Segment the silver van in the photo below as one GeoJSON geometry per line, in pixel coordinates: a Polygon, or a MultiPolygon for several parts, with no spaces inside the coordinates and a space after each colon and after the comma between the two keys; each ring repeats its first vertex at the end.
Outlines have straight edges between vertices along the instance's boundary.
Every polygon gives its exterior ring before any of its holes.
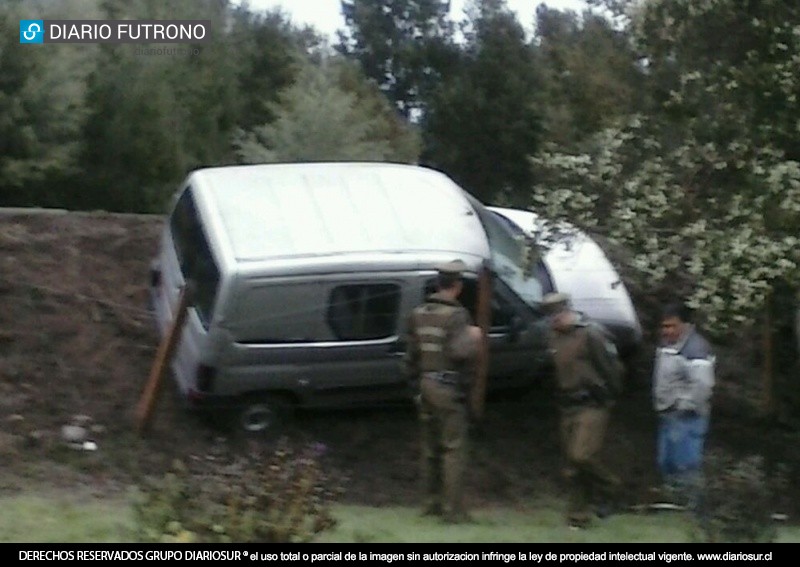
{"type": "Polygon", "coordinates": [[[183,397],[194,406],[231,410],[246,430],[267,430],[292,407],[341,407],[409,400],[409,392],[402,372],[403,338],[407,316],[435,286],[435,264],[461,258],[471,269],[461,301],[473,311],[477,301],[477,273],[486,264],[493,271],[489,389],[525,385],[536,379],[547,359],[540,306],[541,286],[528,266],[526,244],[504,223],[442,173],[416,166],[379,163],[319,163],[234,166],[203,169],[191,173],[177,192],[151,272],[150,293],[157,323],[163,334],[169,327],[181,288],[190,279],[196,287],[173,363],[173,373],[183,397]]]}

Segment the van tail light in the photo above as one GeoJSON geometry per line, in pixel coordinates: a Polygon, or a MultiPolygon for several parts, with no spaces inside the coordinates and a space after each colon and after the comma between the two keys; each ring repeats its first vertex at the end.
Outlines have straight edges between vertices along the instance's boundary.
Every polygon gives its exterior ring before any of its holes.
{"type": "Polygon", "coordinates": [[[200,393],[209,393],[213,391],[217,372],[217,368],[201,364],[198,368],[197,373],[197,388],[200,393]]]}

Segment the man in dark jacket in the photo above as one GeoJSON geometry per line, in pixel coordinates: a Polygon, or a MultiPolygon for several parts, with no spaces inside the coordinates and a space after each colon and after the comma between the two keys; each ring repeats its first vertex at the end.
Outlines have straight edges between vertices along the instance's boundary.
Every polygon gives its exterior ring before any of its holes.
{"type": "Polygon", "coordinates": [[[657,461],[668,497],[673,495],[679,500],[678,504],[687,506],[700,513],[703,481],[702,467],[704,443],[709,424],[711,395],[714,384],[714,372],[715,360],[708,342],[695,328],[691,321],[691,311],[682,303],[673,303],[666,306],[662,312],[661,327],[662,342],[656,353],[652,382],[654,407],[658,415],[657,461]]]}
{"type": "Polygon", "coordinates": [[[570,298],[567,294],[553,293],[543,297],[542,307],[550,317],[549,346],[555,368],[560,409],[560,429],[562,449],[566,462],[565,474],[570,490],[567,517],[568,525],[573,528],[582,528],[590,524],[594,512],[601,512],[616,497],[620,480],[602,464],[600,459],[610,416],[610,408],[621,389],[622,373],[616,350],[600,326],[589,321],[570,308],[570,298]]]}
{"type": "Polygon", "coordinates": [[[481,330],[472,324],[470,314],[457,300],[463,288],[462,274],[466,267],[463,261],[457,260],[438,267],[438,290],[412,312],[408,325],[406,370],[416,396],[422,435],[422,472],[425,489],[425,514],[442,516],[446,521],[455,523],[468,520],[468,516],[463,497],[463,488],[467,449],[468,423],[468,401],[474,362],[479,349],[481,330]]]}

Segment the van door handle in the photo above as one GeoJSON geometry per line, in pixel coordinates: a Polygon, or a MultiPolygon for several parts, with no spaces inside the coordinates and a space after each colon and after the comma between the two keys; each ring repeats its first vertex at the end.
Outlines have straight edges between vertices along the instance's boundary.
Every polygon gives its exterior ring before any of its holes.
{"type": "Polygon", "coordinates": [[[403,351],[390,351],[388,354],[390,357],[401,358],[405,356],[405,352],[403,351]]]}

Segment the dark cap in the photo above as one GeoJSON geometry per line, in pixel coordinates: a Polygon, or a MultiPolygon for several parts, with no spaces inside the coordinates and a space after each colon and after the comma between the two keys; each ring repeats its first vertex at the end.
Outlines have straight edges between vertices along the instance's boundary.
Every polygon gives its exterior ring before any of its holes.
{"type": "Polygon", "coordinates": [[[461,276],[467,268],[467,266],[461,259],[457,259],[443,264],[436,265],[436,270],[441,274],[446,275],[461,276]]]}
{"type": "Polygon", "coordinates": [[[570,300],[570,296],[565,293],[548,293],[542,298],[541,305],[543,312],[549,315],[554,314],[569,308],[570,300]]]}

